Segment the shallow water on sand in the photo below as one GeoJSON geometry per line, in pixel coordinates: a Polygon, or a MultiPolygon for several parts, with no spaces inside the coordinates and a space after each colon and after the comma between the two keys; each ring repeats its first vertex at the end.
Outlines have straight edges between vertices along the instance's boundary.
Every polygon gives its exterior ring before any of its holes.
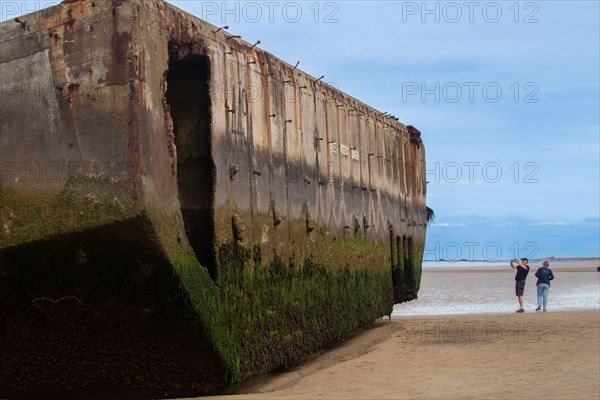
{"type": "MultiPolygon", "coordinates": [[[[496,313],[510,313],[519,308],[514,287],[514,272],[508,266],[505,271],[485,267],[477,269],[476,267],[460,269],[457,265],[444,271],[438,268],[424,266],[419,299],[394,306],[392,316],[416,316],[496,313]]],[[[551,283],[548,306],[548,312],[581,309],[593,309],[600,310],[600,273],[592,270],[588,272],[569,271],[565,270],[554,270],[555,279],[551,283]]],[[[528,276],[525,291],[525,312],[534,312],[537,305],[537,296],[535,272],[535,266],[528,276]]]]}

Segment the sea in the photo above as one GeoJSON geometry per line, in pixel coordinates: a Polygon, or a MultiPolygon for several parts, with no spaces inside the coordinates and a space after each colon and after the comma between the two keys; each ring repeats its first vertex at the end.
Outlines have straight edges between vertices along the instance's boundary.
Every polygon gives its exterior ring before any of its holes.
{"type": "MultiPolygon", "coordinates": [[[[395,305],[391,316],[419,316],[511,313],[519,307],[514,287],[514,279],[515,271],[510,268],[509,261],[488,262],[484,261],[425,261],[423,265],[423,270],[419,298],[410,302],[395,305]]],[[[549,260],[556,278],[551,282],[548,307],[549,312],[587,309],[600,311],[600,273],[596,270],[600,264],[598,259],[579,260],[575,259],[566,260],[549,260]]],[[[530,260],[531,271],[528,276],[525,291],[525,312],[533,312],[537,306],[537,295],[535,271],[541,264],[541,260],[530,260]]]]}

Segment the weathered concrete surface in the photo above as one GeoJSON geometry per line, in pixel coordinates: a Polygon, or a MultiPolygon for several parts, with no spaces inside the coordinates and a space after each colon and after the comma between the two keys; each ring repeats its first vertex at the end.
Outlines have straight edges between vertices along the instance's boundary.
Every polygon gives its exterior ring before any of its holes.
{"type": "MultiPolygon", "coordinates": [[[[236,37],[158,0],[79,0],[0,24],[0,267],[1,343],[12,343],[0,352],[2,363],[15,363],[20,350],[32,356],[16,366],[30,370],[30,380],[15,383],[16,368],[0,371],[0,394],[19,396],[83,390],[115,381],[114,387],[138,388],[137,393],[208,393],[223,387],[226,374],[248,376],[261,368],[233,373],[227,350],[236,339],[222,337],[219,316],[229,303],[218,276],[230,259],[219,259],[222,254],[252,254],[243,265],[251,270],[285,261],[291,266],[318,265],[332,271],[351,270],[390,273],[389,284],[396,302],[414,298],[418,290],[426,224],[425,150],[419,133],[236,37]],[[75,373],[48,373],[57,353],[48,350],[47,341],[75,343],[80,356],[87,343],[96,343],[97,350],[74,360],[95,360],[129,372],[118,379],[95,364],[83,379],[75,373]],[[148,350],[125,351],[132,339],[130,325],[149,327],[143,343],[166,346],[175,330],[180,338],[169,352],[174,358],[158,368],[156,382],[135,372],[149,367],[148,350]],[[176,366],[182,343],[194,343],[196,359],[206,363],[204,370],[191,361],[176,366]],[[109,333],[83,335],[76,340],[78,326],[88,331],[96,324],[106,325],[109,333]],[[187,378],[169,379],[168,368],[187,378]]],[[[344,328],[331,338],[351,332],[344,328]]]]}
{"type": "MultiPolygon", "coordinates": [[[[396,235],[410,237],[416,243],[423,245],[426,224],[424,168],[424,149],[417,129],[410,133],[407,127],[300,71],[266,53],[215,28],[172,8],[166,8],[165,13],[167,35],[172,51],[171,61],[195,55],[207,56],[210,61],[211,142],[215,174],[214,218],[216,244],[232,238],[231,220],[234,213],[243,214],[240,224],[247,244],[261,244],[263,252],[291,255],[309,251],[317,257],[329,257],[330,249],[320,245],[318,229],[307,234],[306,224],[294,225],[294,221],[311,220],[324,236],[365,241],[381,244],[388,243],[390,227],[396,235]],[[281,224],[274,224],[274,213],[282,220],[281,224]],[[232,168],[238,172],[232,177],[232,168]]],[[[338,264],[361,268],[370,267],[379,268],[386,260],[366,257],[360,259],[350,256],[338,264]]],[[[168,66],[154,63],[152,67],[161,71],[168,66]]]]}

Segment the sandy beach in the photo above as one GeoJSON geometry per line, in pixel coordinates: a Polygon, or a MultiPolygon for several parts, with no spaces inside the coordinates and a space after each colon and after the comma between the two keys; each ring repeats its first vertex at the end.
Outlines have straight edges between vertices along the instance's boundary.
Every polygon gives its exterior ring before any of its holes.
{"type": "Polygon", "coordinates": [[[253,380],[238,390],[236,395],[211,397],[213,399],[465,399],[600,399],[600,314],[596,309],[587,311],[474,316],[454,316],[394,318],[377,322],[374,327],[333,348],[314,355],[302,365],[282,373],[253,380]]]}

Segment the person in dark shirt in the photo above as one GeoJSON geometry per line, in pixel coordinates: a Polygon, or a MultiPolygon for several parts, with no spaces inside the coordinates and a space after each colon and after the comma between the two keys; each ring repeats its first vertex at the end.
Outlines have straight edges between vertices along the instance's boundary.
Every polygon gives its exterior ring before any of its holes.
{"type": "Polygon", "coordinates": [[[536,284],[537,288],[537,303],[538,305],[535,311],[541,311],[546,312],[547,310],[548,297],[550,286],[550,281],[554,279],[553,271],[549,267],[549,263],[546,259],[543,263],[543,266],[536,271],[535,275],[538,279],[536,284]]]}
{"type": "Polygon", "coordinates": [[[515,278],[515,283],[516,295],[518,298],[519,306],[520,308],[515,312],[520,313],[524,313],[524,291],[526,279],[529,272],[528,259],[523,257],[519,263],[516,259],[510,261],[511,268],[517,270],[515,278]],[[517,263],[516,265],[513,263],[517,263]]]}

